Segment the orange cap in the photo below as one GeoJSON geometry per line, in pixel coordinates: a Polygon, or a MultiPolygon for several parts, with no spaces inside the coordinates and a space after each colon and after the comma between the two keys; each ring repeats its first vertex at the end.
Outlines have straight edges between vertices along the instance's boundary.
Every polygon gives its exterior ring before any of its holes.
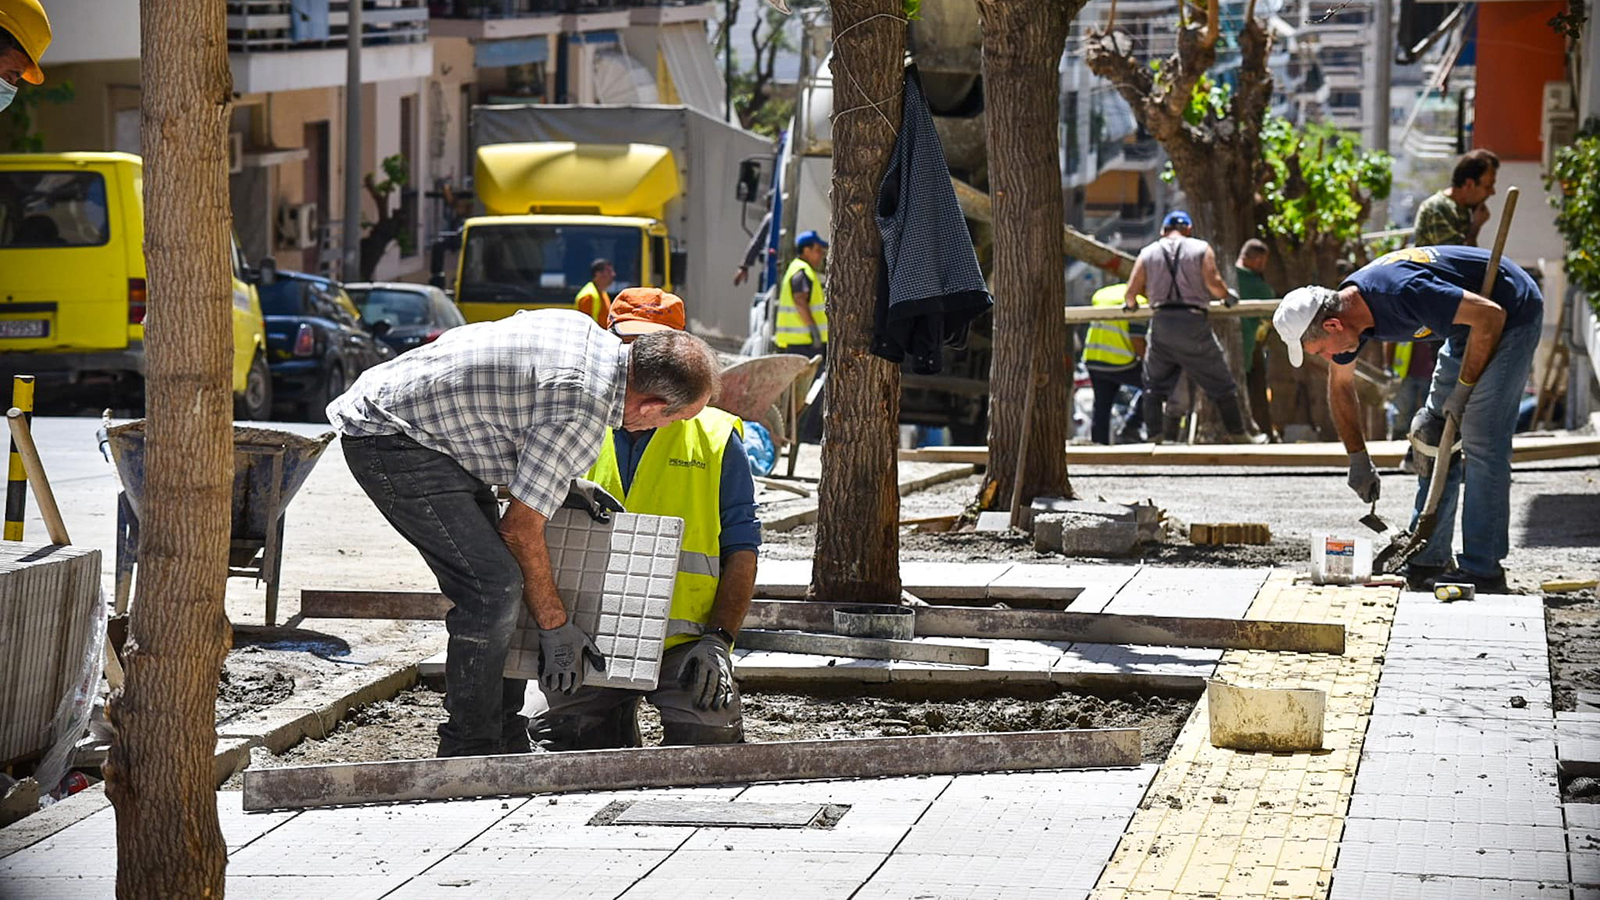
{"type": "Polygon", "coordinates": [[[686,330],[686,318],[683,301],[679,296],[653,287],[635,287],[621,291],[612,301],[609,312],[608,326],[621,335],[635,335],[664,330],[686,330]]]}

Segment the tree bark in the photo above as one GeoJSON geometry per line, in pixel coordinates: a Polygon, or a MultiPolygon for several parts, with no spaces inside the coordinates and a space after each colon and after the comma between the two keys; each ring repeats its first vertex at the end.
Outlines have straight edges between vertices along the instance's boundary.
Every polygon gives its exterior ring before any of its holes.
{"type": "Polygon", "coordinates": [[[994,350],[990,376],[989,465],[980,496],[1002,505],[1011,502],[1020,449],[1027,446],[1021,469],[1021,503],[1037,496],[1071,496],[1063,450],[1069,433],[1071,378],[1069,338],[1062,314],[1066,302],[1061,255],[1063,212],[1057,116],[1045,112],[1060,109],[1058,68],[1069,24],[1084,0],[980,0],[990,196],[993,203],[994,350]],[[1031,422],[1023,422],[1026,399],[1035,393],[1031,422]]]}
{"type": "Polygon", "coordinates": [[[827,404],[811,597],[819,599],[893,603],[899,601],[897,456],[900,375],[898,367],[869,353],[881,259],[881,241],[874,217],[876,195],[900,126],[906,25],[900,0],[833,0],[832,19],[835,37],[832,64],[834,91],[832,206],[832,244],[829,255],[826,310],[829,322],[827,404]]]}
{"type": "Polygon", "coordinates": [[[214,795],[215,703],[219,670],[232,637],[224,608],[233,468],[231,425],[232,296],[226,138],[232,86],[227,57],[224,5],[213,0],[144,0],[141,12],[143,57],[141,141],[145,149],[146,251],[150,302],[146,324],[147,380],[146,465],[139,584],[124,655],[126,686],[110,700],[109,716],[116,733],[107,764],[107,793],[116,809],[119,899],[222,897],[226,857],[214,795]]]}

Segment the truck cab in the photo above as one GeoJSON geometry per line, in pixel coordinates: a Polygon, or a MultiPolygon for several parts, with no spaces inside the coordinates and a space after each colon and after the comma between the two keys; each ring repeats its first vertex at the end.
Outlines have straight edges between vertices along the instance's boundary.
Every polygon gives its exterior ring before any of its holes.
{"type": "Polygon", "coordinates": [[[486,214],[469,219],[463,226],[454,297],[468,323],[498,319],[522,309],[575,308],[577,294],[589,280],[592,261],[609,259],[617,273],[610,294],[629,287],[650,286],[672,291],[671,236],[664,220],[664,206],[680,194],[678,170],[670,149],[653,144],[579,144],[568,142],[535,142],[485,145],[477,152],[476,187],[486,214]]]}

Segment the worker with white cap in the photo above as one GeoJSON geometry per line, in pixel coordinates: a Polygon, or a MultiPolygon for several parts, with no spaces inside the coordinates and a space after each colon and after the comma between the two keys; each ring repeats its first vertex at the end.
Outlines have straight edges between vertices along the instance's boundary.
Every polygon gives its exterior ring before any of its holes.
{"type": "Polygon", "coordinates": [[[0,0],[0,110],[6,109],[14,99],[21,81],[36,85],[43,82],[44,77],[39,61],[53,38],[47,15],[38,0],[0,0]]]}
{"type": "MultiPolygon", "coordinates": [[[[1509,503],[1512,435],[1541,331],[1543,299],[1533,279],[1512,261],[1502,259],[1490,298],[1479,295],[1491,253],[1485,249],[1461,246],[1433,246],[1393,251],[1347,277],[1336,290],[1308,285],[1290,292],[1274,313],[1274,326],[1286,345],[1291,364],[1301,366],[1306,351],[1330,360],[1328,391],[1332,418],[1350,456],[1349,485],[1365,503],[1378,500],[1380,479],[1365,447],[1353,374],[1356,358],[1366,341],[1442,341],[1427,402],[1412,421],[1411,440],[1423,456],[1436,456],[1446,416],[1457,420],[1465,462],[1465,497],[1463,509],[1463,552],[1452,568],[1451,553],[1463,465],[1450,464],[1435,530],[1426,547],[1409,562],[1405,576],[1413,589],[1432,589],[1434,582],[1471,583],[1484,592],[1505,592],[1505,574],[1501,564],[1509,549],[1509,503]]],[[[1413,527],[1427,496],[1427,477],[1419,478],[1413,527]]]]}

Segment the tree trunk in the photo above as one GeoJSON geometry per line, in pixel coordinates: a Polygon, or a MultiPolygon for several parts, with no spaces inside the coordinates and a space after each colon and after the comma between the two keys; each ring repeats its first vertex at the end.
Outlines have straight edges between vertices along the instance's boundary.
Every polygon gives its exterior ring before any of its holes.
{"type": "Polygon", "coordinates": [[[116,734],[107,764],[107,792],[116,810],[119,899],[222,897],[226,857],[214,793],[215,703],[219,671],[231,638],[224,607],[233,468],[231,426],[232,295],[226,137],[231,95],[223,4],[208,0],[145,0],[140,14],[144,59],[141,139],[145,150],[146,250],[150,301],[146,323],[147,379],[146,474],[138,591],[125,648],[126,684],[110,701],[109,715],[116,734]]]}
{"type": "Polygon", "coordinates": [[[890,158],[901,116],[905,28],[901,0],[833,0],[834,41],[832,65],[834,91],[832,219],[833,242],[829,254],[826,310],[829,321],[827,404],[811,597],[819,599],[880,602],[899,602],[897,457],[900,369],[870,353],[882,243],[873,217],[878,187],[890,158]]]}
{"type": "Polygon", "coordinates": [[[1072,377],[1068,336],[1062,313],[1065,303],[1061,251],[1063,213],[1057,116],[1048,113],[1059,108],[1058,67],[1069,23],[1082,5],[1082,0],[980,0],[989,182],[994,224],[994,352],[990,375],[989,468],[979,496],[1007,506],[1012,498],[1019,450],[1027,446],[1021,469],[1021,502],[1037,496],[1071,496],[1063,450],[1069,430],[1072,377]],[[1034,395],[1031,422],[1023,421],[1028,396],[1034,395]]]}

